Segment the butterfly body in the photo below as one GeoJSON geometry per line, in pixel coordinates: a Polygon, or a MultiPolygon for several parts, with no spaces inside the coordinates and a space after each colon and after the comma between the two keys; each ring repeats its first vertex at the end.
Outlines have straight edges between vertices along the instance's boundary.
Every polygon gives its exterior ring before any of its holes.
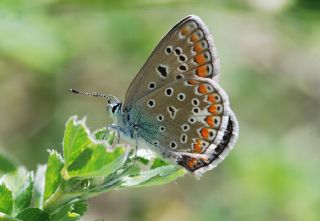
{"type": "Polygon", "coordinates": [[[201,174],[217,166],[228,154],[233,147],[237,139],[239,129],[237,120],[229,104],[229,99],[227,95],[218,83],[220,75],[220,64],[213,41],[206,26],[199,17],[192,15],[186,17],[173,27],[165,37],[161,40],[128,88],[124,101],[120,102],[114,97],[108,98],[107,109],[114,120],[114,124],[120,133],[121,138],[133,145],[137,144],[139,148],[153,148],[166,158],[170,159],[194,173],[201,174]]]}

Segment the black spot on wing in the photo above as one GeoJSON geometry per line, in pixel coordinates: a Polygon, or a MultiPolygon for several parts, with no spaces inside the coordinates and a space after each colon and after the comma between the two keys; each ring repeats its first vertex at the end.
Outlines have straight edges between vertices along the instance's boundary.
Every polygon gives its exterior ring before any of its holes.
{"type": "Polygon", "coordinates": [[[161,76],[163,77],[167,77],[168,76],[168,72],[166,67],[161,65],[160,65],[156,67],[158,68],[157,69],[161,76]]]}

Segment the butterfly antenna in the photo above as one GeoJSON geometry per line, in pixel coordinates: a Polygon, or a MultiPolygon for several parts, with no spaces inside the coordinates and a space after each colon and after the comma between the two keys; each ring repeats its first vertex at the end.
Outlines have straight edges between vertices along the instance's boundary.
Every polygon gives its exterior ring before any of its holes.
{"type": "Polygon", "coordinates": [[[114,96],[112,96],[103,94],[95,93],[97,92],[93,92],[87,93],[89,92],[83,92],[73,89],[69,89],[69,91],[74,93],[84,95],[98,97],[109,98],[114,96]]]}

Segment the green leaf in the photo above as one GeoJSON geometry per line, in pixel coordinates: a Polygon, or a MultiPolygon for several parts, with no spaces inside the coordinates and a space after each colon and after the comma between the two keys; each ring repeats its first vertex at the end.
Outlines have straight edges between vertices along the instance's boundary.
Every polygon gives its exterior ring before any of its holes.
{"type": "Polygon", "coordinates": [[[110,145],[112,145],[113,144],[116,133],[116,132],[112,130],[108,130],[105,128],[101,128],[103,129],[100,129],[94,132],[93,135],[96,140],[104,140],[110,145]]]}
{"type": "Polygon", "coordinates": [[[119,188],[130,187],[138,187],[149,186],[160,185],[165,184],[171,182],[176,179],[185,175],[186,174],[186,170],[174,165],[166,165],[168,166],[163,166],[148,170],[144,171],[142,171],[138,174],[136,175],[123,177],[119,188]]]}
{"type": "Polygon", "coordinates": [[[64,164],[62,156],[57,152],[54,150],[49,150],[49,155],[46,172],[45,173],[45,180],[44,197],[44,201],[48,199],[57,189],[60,183],[61,179],[61,177],[60,172],[63,167],[64,164]]]}
{"type": "Polygon", "coordinates": [[[144,165],[148,165],[150,162],[150,160],[140,156],[136,156],[135,160],[139,162],[144,165]]]}
{"type": "Polygon", "coordinates": [[[33,200],[33,206],[37,207],[38,208],[42,208],[43,199],[44,197],[45,175],[47,167],[46,165],[38,165],[37,168],[35,175],[34,182],[34,188],[33,193],[34,191],[32,202],[33,200]]]}
{"type": "Polygon", "coordinates": [[[3,173],[7,173],[12,172],[16,170],[16,167],[14,163],[2,154],[0,154],[0,174],[3,173]]]}
{"type": "Polygon", "coordinates": [[[15,213],[20,211],[30,206],[31,204],[32,194],[33,186],[33,182],[31,176],[30,176],[28,181],[25,184],[19,195],[15,198],[14,203],[14,207],[15,213]]]}
{"type": "Polygon", "coordinates": [[[140,184],[139,183],[139,187],[153,186],[166,184],[171,182],[175,180],[180,177],[182,177],[188,172],[183,168],[181,168],[174,165],[167,165],[169,166],[165,166],[157,168],[159,171],[158,175],[154,176],[146,181],[140,184]]]}
{"type": "Polygon", "coordinates": [[[37,208],[29,208],[22,211],[22,212],[17,215],[17,218],[22,220],[25,221],[49,221],[49,215],[45,212],[37,208]]]}
{"type": "Polygon", "coordinates": [[[8,174],[3,176],[2,181],[12,192],[13,198],[14,200],[13,215],[15,215],[24,209],[30,206],[31,204],[32,195],[33,183],[33,173],[31,172],[26,171],[25,169],[21,167],[16,172],[12,174],[8,174]]]}
{"type": "MultiPolygon", "coordinates": [[[[87,206],[82,200],[113,189],[159,185],[170,182],[184,175],[186,171],[180,167],[174,164],[170,164],[159,158],[155,158],[154,154],[147,151],[141,151],[138,158],[134,160],[135,154],[133,148],[126,148],[119,146],[112,148],[109,145],[102,137],[103,129],[91,134],[85,124],[84,120],[78,120],[74,116],[67,121],[63,143],[63,148],[65,156],[65,162],[59,153],[55,151],[49,151],[49,158],[45,174],[44,195],[43,200],[41,200],[41,179],[39,187],[35,183],[35,193],[39,193],[39,197],[35,194],[37,201],[44,202],[43,208],[47,212],[53,212],[50,216],[51,220],[61,221],[78,220],[85,211],[87,206]]],[[[41,176],[44,169],[39,168],[36,177],[41,176]]],[[[41,206],[42,204],[34,204],[41,206]]]]}
{"type": "Polygon", "coordinates": [[[76,201],[67,204],[60,208],[53,214],[52,213],[50,221],[68,221],[79,220],[82,215],[84,214],[87,209],[87,203],[84,201],[76,201]]]}
{"type": "Polygon", "coordinates": [[[85,125],[85,121],[83,120],[77,120],[77,116],[73,116],[67,121],[64,135],[63,144],[63,151],[65,160],[67,165],[69,165],[71,161],[73,161],[81,152],[85,148],[92,143],[92,142],[89,137],[89,132],[86,127],[85,125]]]}
{"type": "Polygon", "coordinates": [[[62,171],[62,175],[65,179],[69,179],[73,177],[90,178],[100,176],[107,176],[118,169],[124,164],[127,159],[129,151],[129,148],[119,147],[112,149],[109,146],[105,141],[98,141],[92,138],[89,131],[85,125],[84,120],[78,121],[76,117],[72,117],[67,123],[64,139],[63,146],[65,157],[66,162],[62,171]],[[106,148],[110,148],[109,150],[106,148]]]}
{"type": "Polygon", "coordinates": [[[80,170],[82,168],[87,165],[92,156],[93,152],[93,149],[89,148],[85,148],[74,161],[68,166],[67,170],[70,171],[80,170]]]}
{"type": "Polygon", "coordinates": [[[62,174],[65,179],[69,179],[73,177],[89,178],[101,176],[107,176],[111,173],[114,172],[122,166],[126,160],[127,156],[126,148],[118,147],[111,151],[107,151],[104,145],[98,144],[88,148],[90,152],[85,149],[84,154],[80,154],[78,158],[74,159],[67,168],[68,169],[63,170],[62,174]],[[90,159],[86,158],[90,156],[90,159]]]}
{"type": "Polygon", "coordinates": [[[0,187],[0,212],[10,215],[12,214],[13,206],[13,201],[12,192],[7,188],[5,184],[1,184],[0,187]]]}
{"type": "Polygon", "coordinates": [[[153,161],[152,167],[151,165],[151,169],[155,169],[155,168],[163,166],[168,165],[168,163],[161,159],[157,158],[153,161]]]}

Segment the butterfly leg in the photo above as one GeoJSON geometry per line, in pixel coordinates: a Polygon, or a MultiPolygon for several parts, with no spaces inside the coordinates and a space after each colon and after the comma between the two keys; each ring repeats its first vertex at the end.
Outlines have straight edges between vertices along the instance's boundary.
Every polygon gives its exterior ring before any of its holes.
{"type": "Polygon", "coordinates": [[[112,129],[112,130],[116,131],[117,135],[117,144],[121,143],[120,142],[120,130],[119,126],[118,126],[114,124],[110,125],[107,125],[106,128],[108,130],[112,129]]]}
{"type": "Polygon", "coordinates": [[[137,158],[138,144],[138,140],[139,136],[138,133],[139,127],[138,125],[134,125],[134,128],[133,137],[135,140],[135,151],[134,164],[133,164],[134,166],[137,158]]]}

